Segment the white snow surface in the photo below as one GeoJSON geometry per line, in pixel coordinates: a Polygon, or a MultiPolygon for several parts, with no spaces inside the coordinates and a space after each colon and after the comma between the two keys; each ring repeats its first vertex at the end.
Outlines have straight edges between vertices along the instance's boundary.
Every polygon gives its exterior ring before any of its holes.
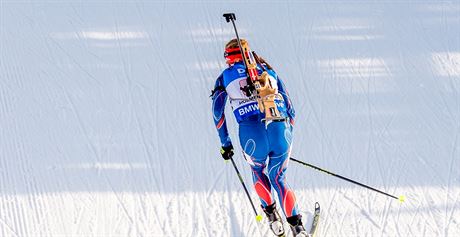
{"type": "MultiPolygon", "coordinates": [[[[222,162],[219,152],[220,144],[212,119],[210,93],[216,78],[225,67],[223,44],[234,36],[233,28],[221,15],[226,12],[235,12],[240,36],[248,39],[253,49],[269,61],[286,83],[297,112],[292,156],[397,196],[407,195],[404,203],[290,161],[287,178],[296,195],[299,207],[307,224],[316,200],[323,206],[318,236],[460,236],[460,1],[398,1],[394,0],[376,1],[232,1],[100,0],[94,1],[0,0],[0,236],[244,236],[272,236],[265,221],[258,224],[231,164],[222,162]]],[[[252,191],[249,167],[240,155],[236,123],[229,112],[227,118],[233,142],[236,146],[235,159],[260,213],[257,195],[252,191]]]]}

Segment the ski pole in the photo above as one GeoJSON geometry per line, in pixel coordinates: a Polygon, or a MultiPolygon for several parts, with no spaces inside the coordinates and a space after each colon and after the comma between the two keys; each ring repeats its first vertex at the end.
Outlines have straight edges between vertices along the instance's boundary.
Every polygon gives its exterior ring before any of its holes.
{"type": "MultiPolygon", "coordinates": [[[[243,52],[243,49],[240,40],[237,30],[236,25],[234,21],[236,20],[236,17],[234,13],[226,13],[222,16],[225,17],[227,23],[231,21],[233,25],[235,33],[239,47],[241,52],[243,52]]],[[[245,60],[243,60],[244,63],[246,68],[248,68],[248,66],[245,60]]]]}
{"type": "Polygon", "coordinates": [[[333,176],[347,181],[360,186],[374,191],[385,195],[395,199],[397,199],[401,202],[404,202],[405,200],[405,196],[402,195],[398,197],[395,196],[379,190],[377,189],[361,183],[342,176],[331,172],[321,168],[307,163],[296,159],[292,157],[290,157],[291,160],[306,166],[317,170],[328,174],[333,176]]]}
{"type": "Polygon", "coordinates": [[[258,214],[254,204],[247,189],[243,179],[233,159],[234,158],[230,158],[231,161],[233,166],[242,185],[249,201],[256,216],[256,221],[260,222],[262,220],[262,216],[258,214]]]}
{"type": "Polygon", "coordinates": [[[250,56],[250,52],[246,52],[242,45],[235,23],[236,17],[234,13],[224,13],[223,16],[226,19],[227,23],[231,21],[234,29],[238,45],[239,48],[242,55],[243,60],[246,70],[247,81],[247,85],[243,87],[242,86],[244,92],[249,96],[253,94],[254,90],[259,86],[260,88],[260,83],[255,83],[258,79],[257,67],[256,66],[250,56]]]}

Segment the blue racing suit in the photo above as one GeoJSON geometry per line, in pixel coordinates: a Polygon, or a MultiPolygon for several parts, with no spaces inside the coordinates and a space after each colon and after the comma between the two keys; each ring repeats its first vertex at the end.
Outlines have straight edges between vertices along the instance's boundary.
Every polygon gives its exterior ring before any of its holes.
{"type": "MultiPolygon", "coordinates": [[[[214,120],[222,146],[226,147],[232,144],[228,133],[224,111],[227,98],[229,98],[233,113],[239,125],[239,136],[240,144],[243,149],[244,155],[251,167],[254,185],[256,191],[261,201],[263,207],[274,203],[272,192],[272,188],[276,190],[279,202],[287,218],[288,217],[299,214],[294,194],[287,184],[285,174],[289,159],[292,141],[292,127],[294,122],[295,112],[284,85],[281,80],[273,70],[269,69],[267,71],[270,77],[271,84],[276,86],[280,95],[275,101],[279,112],[287,120],[273,122],[266,124],[261,120],[266,116],[259,110],[257,101],[249,99],[240,88],[247,85],[245,65],[241,62],[237,62],[223,71],[216,81],[212,95],[212,107],[214,120]]],[[[258,66],[259,74],[262,72],[258,66]]]]}

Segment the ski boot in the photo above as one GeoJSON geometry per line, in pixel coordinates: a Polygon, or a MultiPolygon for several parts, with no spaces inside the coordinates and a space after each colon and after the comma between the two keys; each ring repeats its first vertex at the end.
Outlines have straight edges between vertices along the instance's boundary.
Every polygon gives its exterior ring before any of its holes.
{"type": "Polygon", "coordinates": [[[265,213],[266,214],[269,221],[270,228],[275,235],[278,236],[285,236],[285,233],[281,218],[276,208],[276,203],[274,203],[264,208],[263,206],[262,208],[265,213]]]}
{"type": "Polygon", "coordinates": [[[290,225],[291,231],[292,229],[293,235],[295,237],[310,237],[310,235],[305,229],[302,223],[302,219],[301,221],[302,216],[299,213],[298,215],[292,216],[287,218],[287,221],[290,225]]]}

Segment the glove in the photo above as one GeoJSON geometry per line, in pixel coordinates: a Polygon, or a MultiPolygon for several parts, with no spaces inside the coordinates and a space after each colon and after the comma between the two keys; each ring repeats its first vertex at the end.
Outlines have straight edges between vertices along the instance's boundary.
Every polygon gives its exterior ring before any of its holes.
{"type": "Polygon", "coordinates": [[[220,151],[223,158],[223,159],[227,161],[228,160],[232,158],[234,154],[233,149],[233,147],[230,143],[230,145],[225,147],[221,147],[221,150],[220,151]]]}

